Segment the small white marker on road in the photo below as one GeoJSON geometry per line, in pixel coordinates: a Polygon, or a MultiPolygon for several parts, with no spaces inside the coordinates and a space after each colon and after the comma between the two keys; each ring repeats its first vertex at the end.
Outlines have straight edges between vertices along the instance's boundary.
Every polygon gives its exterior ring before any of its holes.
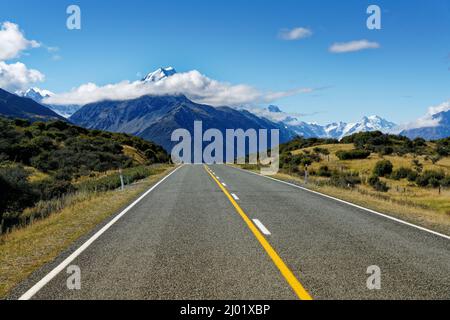
{"type": "Polygon", "coordinates": [[[236,200],[239,200],[239,198],[236,194],[232,193],[231,192],[232,197],[236,200]]]}
{"type": "Polygon", "coordinates": [[[255,224],[260,230],[263,234],[267,235],[271,235],[270,231],[257,219],[253,219],[253,221],[255,224]]]}
{"type": "Polygon", "coordinates": [[[228,186],[224,183],[221,184],[225,187],[228,186]]]}

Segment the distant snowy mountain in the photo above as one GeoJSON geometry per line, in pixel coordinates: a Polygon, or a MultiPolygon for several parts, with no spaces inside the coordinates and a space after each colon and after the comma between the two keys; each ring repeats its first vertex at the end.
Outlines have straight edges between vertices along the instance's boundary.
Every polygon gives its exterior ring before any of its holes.
{"type": "Polygon", "coordinates": [[[176,70],[172,67],[168,67],[164,68],[160,68],[150,73],[144,78],[143,77],[142,81],[147,82],[156,82],[173,75],[176,74],[176,70]]]}
{"type": "MultiPolygon", "coordinates": [[[[344,137],[355,133],[362,132],[374,131],[389,132],[394,129],[397,125],[394,123],[386,120],[378,116],[375,115],[367,117],[363,117],[359,122],[346,124],[346,125],[342,130],[338,139],[340,139],[344,137]]],[[[335,132],[337,133],[340,131],[338,130],[335,132]]],[[[342,126],[345,123],[341,123],[342,126]]]]}
{"type": "Polygon", "coordinates": [[[69,118],[73,114],[80,109],[81,106],[73,105],[53,105],[43,104],[43,100],[54,95],[54,93],[48,90],[41,89],[36,87],[33,87],[25,91],[19,91],[15,93],[19,96],[29,98],[37,102],[50,109],[59,115],[65,118],[69,118]]]}
{"type": "Polygon", "coordinates": [[[355,123],[350,123],[340,122],[328,124],[323,126],[315,123],[311,123],[300,121],[296,115],[291,115],[282,111],[279,107],[271,105],[266,109],[249,109],[249,111],[261,117],[264,117],[275,122],[282,123],[285,127],[306,138],[315,137],[341,139],[346,136],[360,132],[374,131],[391,132],[397,125],[378,116],[372,115],[374,116],[364,117],[359,121],[355,123]]]}
{"type": "Polygon", "coordinates": [[[430,107],[427,113],[424,117],[420,118],[414,122],[406,125],[406,128],[400,132],[400,135],[404,135],[411,139],[419,137],[429,140],[435,140],[450,137],[450,100],[445,102],[438,106],[430,107]]]}
{"type": "Polygon", "coordinates": [[[54,95],[54,93],[50,91],[41,89],[36,87],[33,87],[25,91],[19,91],[15,93],[23,97],[29,98],[39,103],[45,98],[50,97],[54,95]]]}

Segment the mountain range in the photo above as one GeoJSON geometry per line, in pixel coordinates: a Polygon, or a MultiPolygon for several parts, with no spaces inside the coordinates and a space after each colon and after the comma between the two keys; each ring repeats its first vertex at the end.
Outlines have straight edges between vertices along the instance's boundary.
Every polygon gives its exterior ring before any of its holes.
{"type": "Polygon", "coordinates": [[[380,117],[375,115],[364,117],[359,121],[354,123],[338,122],[325,125],[321,125],[314,123],[310,123],[299,120],[297,116],[285,113],[277,106],[271,105],[265,109],[255,108],[248,110],[263,118],[264,117],[272,121],[283,124],[285,128],[291,130],[297,134],[307,138],[314,137],[340,139],[344,137],[358,132],[375,131],[390,132],[395,129],[397,125],[380,117]]]}
{"type": "MultiPolygon", "coordinates": [[[[45,99],[53,95],[52,91],[39,89],[34,87],[22,92],[18,92],[14,95],[2,90],[2,95],[9,94],[10,101],[14,100],[13,109],[9,101],[7,110],[5,104],[1,107],[0,112],[9,116],[21,117],[33,120],[68,118],[70,122],[87,128],[129,133],[155,142],[170,150],[174,143],[170,142],[170,136],[173,130],[180,128],[188,129],[192,134],[194,120],[202,120],[204,129],[217,128],[224,133],[226,129],[280,129],[280,142],[287,141],[298,135],[307,138],[314,137],[340,139],[344,137],[358,132],[373,131],[377,130],[387,133],[399,133],[411,138],[420,137],[428,139],[435,139],[450,136],[450,111],[446,111],[433,115],[434,126],[402,130],[394,123],[375,115],[363,117],[360,121],[352,123],[338,122],[323,125],[301,121],[302,116],[283,112],[279,106],[271,105],[266,108],[232,107],[215,107],[196,103],[183,95],[144,96],[134,99],[122,101],[102,101],[80,106],[41,105],[45,99]],[[23,111],[19,111],[18,105],[24,106],[23,111]],[[34,107],[34,113],[29,111],[34,107]]],[[[158,69],[145,76],[141,82],[156,82],[161,81],[176,74],[176,70],[172,67],[158,69]]]]}
{"type": "Polygon", "coordinates": [[[144,96],[136,99],[123,101],[105,101],[86,105],[69,118],[71,122],[87,128],[129,133],[155,142],[163,146],[166,150],[170,150],[176,143],[171,141],[171,133],[180,127],[186,129],[193,135],[194,121],[202,121],[204,131],[213,128],[218,129],[225,135],[225,129],[280,129],[280,142],[286,142],[297,135],[282,125],[257,116],[245,110],[238,110],[228,107],[214,107],[195,103],[182,95],[176,96],[144,96]]]}

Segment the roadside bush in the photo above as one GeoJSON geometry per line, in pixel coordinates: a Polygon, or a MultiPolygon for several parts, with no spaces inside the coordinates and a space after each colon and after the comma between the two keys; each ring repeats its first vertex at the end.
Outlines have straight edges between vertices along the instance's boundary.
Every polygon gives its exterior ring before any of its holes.
{"type": "Polygon", "coordinates": [[[352,150],[347,151],[341,150],[336,152],[336,156],[341,160],[348,160],[361,159],[365,159],[369,157],[370,156],[370,152],[368,151],[357,149],[352,150]]]}
{"type": "Polygon", "coordinates": [[[373,187],[376,191],[385,192],[386,192],[390,189],[389,188],[385,182],[381,181],[379,177],[375,175],[372,175],[368,180],[368,184],[373,187]]]}
{"type": "MultiPolygon", "coordinates": [[[[93,192],[113,190],[119,188],[121,185],[120,178],[118,173],[112,174],[95,179],[90,179],[79,183],[74,186],[79,191],[86,191],[93,192]]],[[[153,168],[141,166],[142,167],[137,167],[125,169],[122,172],[125,184],[129,184],[133,182],[138,180],[143,179],[155,173],[155,169],[153,168]]]]}
{"type": "Polygon", "coordinates": [[[330,153],[328,149],[319,147],[314,147],[313,150],[315,153],[325,155],[329,155],[330,153]]]}
{"type": "MultiPolygon", "coordinates": [[[[410,174],[415,173],[414,171],[409,168],[404,167],[400,167],[400,168],[393,171],[390,177],[395,180],[398,180],[407,178],[410,174]]],[[[416,177],[414,177],[413,181],[414,181],[416,177]]]]}
{"type": "Polygon", "coordinates": [[[34,184],[36,191],[39,195],[41,200],[50,200],[56,198],[62,197],[64,195],[70,193],[74,193],[75,189],[69,181],[52,179],[46,179],[34,184]]]}
{"type": "Polygon", "coordinates": [[[381,146],[379,153],[382,155],[391,155],[394,151],[394,149],[392,147],[388,146],[383,146],[382,148],[381,146]]]}
{"type": "Polygon", "coordinates": [[[410,182],[415,182],[417,178],[419,175],[416,171],[412,171],[408,174],[407,179],[410,182]]]}
{"type": "Polygon", "coordinates": [[[441,185],[444,187],[450,187],[450,176],[446,176],[445,178],[441,180],[441,185]]]}
{"type": "Polygon", "coordinates": [[[323,177],[331,177],[332,173],[329,169],[328,166],[321,166],[317,172],[317,175],[323,177]]]}
{"type": "Polygon", "coordinates": [[[444,179],[445,175],[443,171],[427,170],[423,172],[423,174],[418,176],[415,181],[418,186],[421,187],[425,187],[429,186],[433,187],[437,187],[440,185],[440,181],[444,179]]]}
{"type": "Polygon", "coordinates": [[[21,167],[4,167],[6,168],[0,168],[0,220],[1,222],[4,212],[13,212],[20,211],[36,202],[37,196],[28,181],[29,173],[21,167]]]}
{"type": "Polygon", "coordinates": [[[374,174],[380,177],[383,177],[391,174],[393,170],[393,166],[391,162],[388,160],[380,160],[382,161],[378,161],[375,166],[373,172],[374,174]]]}
{"type": "Polygon", "coordinates": [[[356,185],[361,183],[361,180],[357,173],[346,173],[344,174],[335,172],[331,177],[330,182],[331,185],[342,188],[354,187],[356,185]]]}

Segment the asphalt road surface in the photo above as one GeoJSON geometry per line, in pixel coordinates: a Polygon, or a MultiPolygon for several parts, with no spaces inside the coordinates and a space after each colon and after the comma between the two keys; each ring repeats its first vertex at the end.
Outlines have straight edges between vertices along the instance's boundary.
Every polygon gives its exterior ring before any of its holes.
{"type": "Polygon", "coordinates": [[[450,240],[446,238],[335,200],[234,168],[222,165],[185,165],[175,171],[138,202],[97,238],[83,247],[68,265],[78,266],[81,273],[81,290],[69,290],[67,286],[67,264],[58,270],[53,269],[72,253],[66,252],[53,263],[36,272],[20,289],[22,294],[32,288],[23,298],[44,299],[309,299],[450,299],[450,240]],[[379,266],[381,288],[369,290],[366,281],[371,275],[366,272],[369,266],[379,266]],[[39,287],[34,285],[43,278],[39,287]]]}

